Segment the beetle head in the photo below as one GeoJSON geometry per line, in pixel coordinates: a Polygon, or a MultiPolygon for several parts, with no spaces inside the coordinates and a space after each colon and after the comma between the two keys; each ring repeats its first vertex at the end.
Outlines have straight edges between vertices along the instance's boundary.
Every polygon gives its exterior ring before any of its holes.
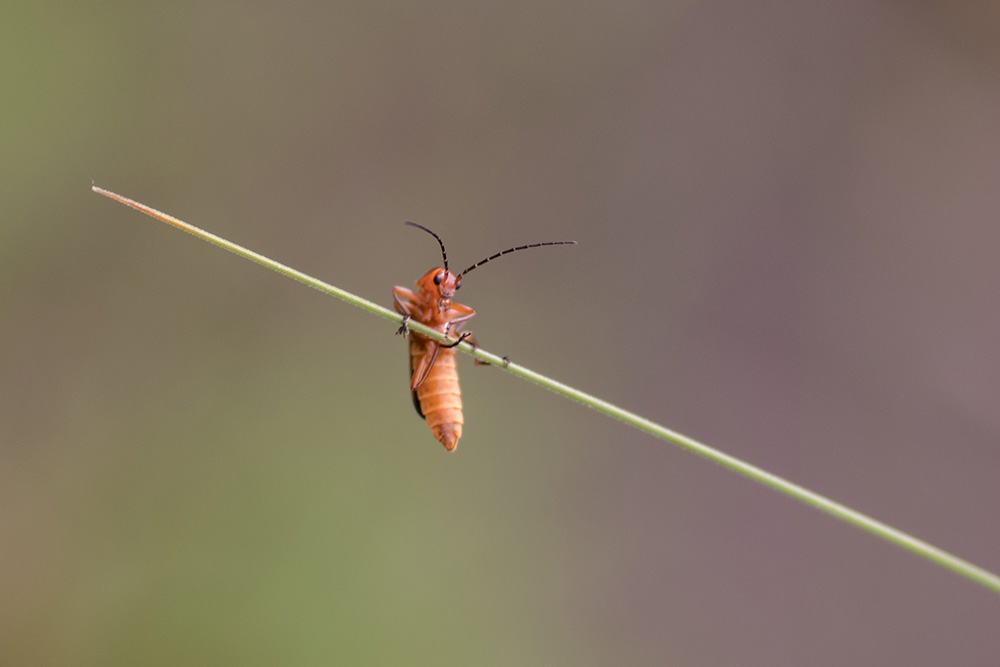
{"type": "Polygon", "coordinates": [[[435,295],[437,299],[439,312],[450,308],[452,300],[461,283],[460,277],[444,267],[435,267],[423,275],[416,283],[423,293],[429,293],[435,295]]]}

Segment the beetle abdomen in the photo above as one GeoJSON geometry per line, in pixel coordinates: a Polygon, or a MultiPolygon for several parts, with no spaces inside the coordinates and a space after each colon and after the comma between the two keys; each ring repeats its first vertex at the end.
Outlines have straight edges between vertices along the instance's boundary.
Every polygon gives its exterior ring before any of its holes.
{"type": "Polygon", "coordinates": [[[420,407],[420,411],[436,437],[448,451],[454,450],[462,433],[463,417],[461,395],[456,364],[456,356],[453,350],[441,349],[435,362],[424,382],[415,390],[420,407]]]}

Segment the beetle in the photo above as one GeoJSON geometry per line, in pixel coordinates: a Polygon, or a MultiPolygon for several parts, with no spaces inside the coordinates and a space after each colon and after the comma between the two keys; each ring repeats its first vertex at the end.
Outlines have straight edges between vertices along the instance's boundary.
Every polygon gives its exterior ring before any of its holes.
{"type": "Polygon", "coordinates": [[[407,324],[409,318],[447,335],[459,333],[467,321],[477,312],[469,306],[454,301],[455,292],[460,288],[462,277],[476,268],[503,255],[534,247],[575,244],[575,241],[544,242],[510,248],[494,254],[474,264],[457,275],[449,270],[445,245],[439,236],[422,225],[408,221],[403,224],[418,228],[433,236],[439,242],[444,266],[432,268],[416,281],[417,291],[397,285],[392,290],[395,310],[403,315],[402,325],[396,333],[409,337],[410,388],[415,408],[447,451],[454,451],[462,434],[463,417],[461,395],[456,364],[455,346],[466,340],[475,345],[475,341],[467,331],[450,343],[442,343],[408,329],[407,324]]]}

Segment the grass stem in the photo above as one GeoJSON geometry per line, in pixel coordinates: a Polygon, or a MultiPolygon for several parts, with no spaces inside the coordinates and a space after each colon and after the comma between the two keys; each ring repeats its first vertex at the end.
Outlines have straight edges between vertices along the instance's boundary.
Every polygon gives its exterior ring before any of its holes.
{"type": "MultiPolygon", "coordinates": [[[[514,363],[509,363],[503,358],[463,342],[458,347],[470,355],[581,403],[649,434],[667,441],[716,463],[910,551],[1000,594],[1000,576],[953,555],[926,542],[830,499],[610,403],[514,363]]],[[[93,185],[94,191],[243,257],[398,324],[402,321],[400,314],[319,280],[143,204],[93,185]]],[[[447,340],[442,334],[411,319],[407,327],[442,342],[447,340]]]]}

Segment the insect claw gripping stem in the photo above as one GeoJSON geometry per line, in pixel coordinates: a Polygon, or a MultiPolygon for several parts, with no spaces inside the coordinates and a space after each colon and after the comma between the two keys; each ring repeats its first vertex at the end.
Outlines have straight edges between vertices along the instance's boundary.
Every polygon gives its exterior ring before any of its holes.
{"type": "Polygon", "coordinates": [[[410,315],[403,315],[401,325],[396,332],[396,335],[401,335],[405,338],[407,337],[409,332],[409,328],[407,323],[410,318],[410,315]]]}
{"type": "Polygon", "coordinates": [[[503,367],[505,370],[510,367],[509,366],[511,362],[508,356],[504,356],[502,360],[503,360],[503,367]]]}
{"type": "MultiPolygon", "coordinates": [[[[458,339],[449,344],[440,344],[440,347],[445,348],[451,348],[455,347],[464,341],[472,335],[471,332],[465,332],[460,335],[458,339]]],[[[474,349],[475,346],[473,342],[474,349]]]]}

